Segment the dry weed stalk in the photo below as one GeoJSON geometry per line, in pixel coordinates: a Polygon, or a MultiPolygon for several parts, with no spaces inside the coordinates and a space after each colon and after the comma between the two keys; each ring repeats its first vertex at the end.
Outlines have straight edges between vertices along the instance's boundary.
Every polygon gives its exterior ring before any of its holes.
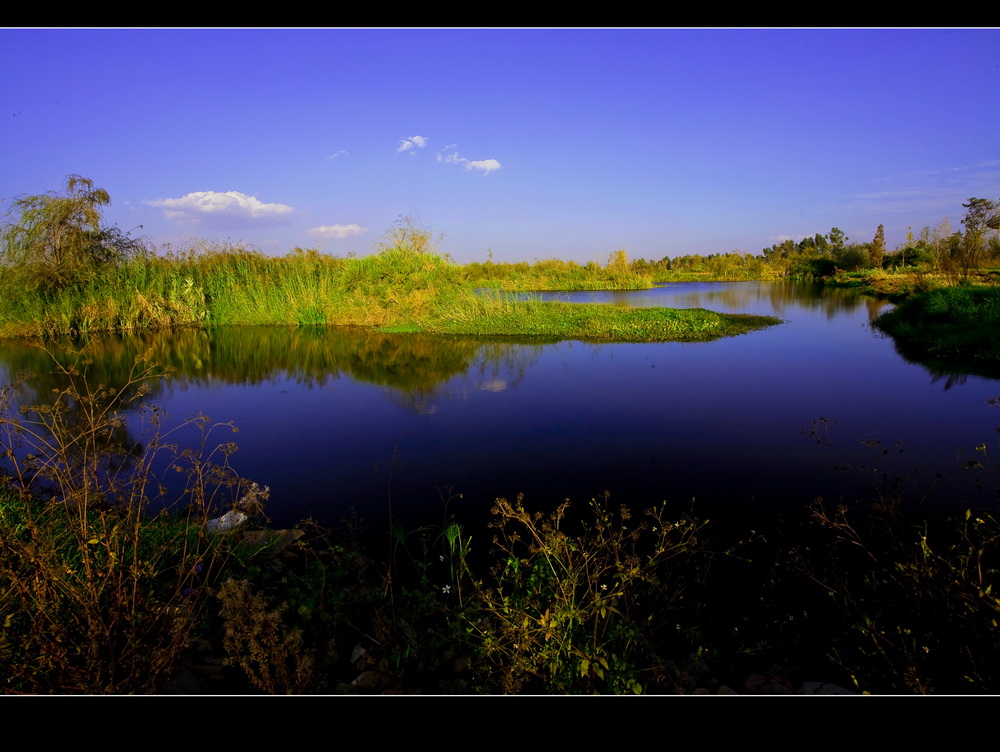
{"type": "Polygon", "coordinates": [[[28,393],[25,380],[0,392],[0,447],[6,466],[0,491],[0,663],[7,677],[5,691],[111,693],[153,692],[161,689],[178,665],[205,598],[202,581],[220,563],[221,539],[204,534],[204,523],[222,491],[238,492],[243,484],[227,464],[232,445],[206,451],[213,427],[203,416],[187,421],[201,430],[202,449],[181,451],[166,441],[162,410],[141,405],[141,400],[164,374],[144,358],[137,358],[126,381],[115,388],[91,382],[85,353],[76,353],[70,363],[62,362],[51,353],[59,382],[50,403],[17,405],[28,393]],[[164,488],[154,471],[165,462],[188,480],[173,511],[166,508],[164,488]],[[149,507],[154,500],[165,507],[154,516],[149,507]],[[137,409],[144,422],[137,432],[133,417],[137,409]]]}

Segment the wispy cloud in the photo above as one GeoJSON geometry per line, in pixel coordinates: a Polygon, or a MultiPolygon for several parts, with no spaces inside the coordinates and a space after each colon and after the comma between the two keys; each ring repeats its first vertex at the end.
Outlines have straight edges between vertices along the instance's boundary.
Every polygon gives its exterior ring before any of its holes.
{"type": "Polygon", "coordinates": [[[412,137],[402,139],[397,147],[396,154],[408,151],[414,154],[413,150],[417,148],[422,148],[426,146],[429,140],[428,138],[418,135],[412,137]]]}
{"type": "Polygon", "coordinates": [[[345,150],[338,150],[327,157],[331,160],[342,156],[346,156],[350,153],[345,150]]]}
{"type": "Polygon", "coordinates": [[[461,156],[456,151],[449,154],[438,153],[437,160],[442,163],[460,165],[466,170],[479,170],[484,176],[493,171],[501,169],[501,164],[496,159],[474,160],[470,160],[461,156]]]}
{"type": "MultiPolygon", "coordinates": [[[[475,170],[485,175],[502,168],[500,162],[495,159],[471,160],[461,156],[456,150],[458,144],[447,144],[436,156],[437,161],[442,163],[458,165],[467,170],[475,170]]],[[[429,143],[429,139],[423,136],[416,135],[409,138],[402,139],[397,147],[396,154],[407,152],[414,156],[417,149],[424,148],[429,143]]]]}
{"type": "Polygon", "coordinates": [[[1000,167],[1000,160],[988,160],[978,163],[947,167],[935,169],[912,172],[885,178],[887,180],[908,179],[916,177],[929,177],[947,174],[960,173],[967,173],[974,174],[978,171],[1000,167]]]}
{"type": "Polygon", "coordinates": [[[1000,160],[988,160],[968,165],[950,166],[889,176],[878,181],[880,189],[866,192],[847,197],[842,205],[837,207],[840,212],[853,212],[860,209],[872,214],[922,214],[928,221],[937,216],[955,216],[963,213],[962,204],[973,196],[994,196],[1000,193],[1000,160]]]}
{"type": "Polygon", "coordinates": [[[286,223],[284,216],[294,211],[292,207],[278,203],[264,203],[255,197],[236,191],[221,192],[209,191],[200,191],[187,194],[183,197],[143,201],[149,206],[162,207],[166,218],[193,224],[203,224],[207,222],[218,225],[269,225],[286,223]]]}
{"type": "Polygon", "coordinates": [[[308,235],[324,239],[342,239],[362,234],[367,232],[367,228],[363,228],[357,224],[346,224],[348,225],[334,224],[336,225],[320,226],[308,230],[308,235]]]}

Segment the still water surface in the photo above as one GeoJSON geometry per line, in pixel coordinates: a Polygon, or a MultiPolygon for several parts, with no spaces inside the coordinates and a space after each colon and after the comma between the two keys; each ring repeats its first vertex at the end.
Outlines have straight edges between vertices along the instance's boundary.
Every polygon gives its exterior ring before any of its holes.
{"type": "MultiPolygon", "coordinates": [[[[684,283],[636,292],[558,294],[563,299],[620,305],[689,307],[777,315],[786,323],[747,335],[708,343],[593,344],[576,341],[529,344],[338,329],[236,328],[92,339],[95,374],[112,384],[145,349],[177,371],[149,398],[178,420],[196,413],[238,424],[238,450],[232,461],[242,474],[271,488],[270,515],[276,525],[289,525],[307,516],[332,525],[352,507],[369,520],[380,521],[391,493],[394,511],[416,521],[440,520],[442,494],[462,494],[449,508],[463,519],[482,518],[495,497],[524,494],[528,505],[549,509],[566,498],[582,503],[605,491],[636,509],[663,502],[707,516],[745,517],[795,509],[819,495],[832,500],[873,486],[872,461],[879,460],[879,470],[903,477],[910,492],[922,493],[936,476],[971,458],[976,445],[985,443],[996,451],[1000,412],[985,400],[1000,393],[1000,382],[980,377],[941,377],[898,356],[891,341],[871,331],[869,321],[885,304],[848,292],[783,283],[684,283]],[[806,435],[817,419],[828,419],[831,446],[817,444],[806,435]]],[[[975,473],[961,472],[948,476],[931,497],[939,504],[987,503],[995,496],[996,474],[982,474],[984,490],[976,490],[975,473]]],[[[37,350],[7,342],[0,349],[4,380],[17,370],[46,368],[37,350]]]]}

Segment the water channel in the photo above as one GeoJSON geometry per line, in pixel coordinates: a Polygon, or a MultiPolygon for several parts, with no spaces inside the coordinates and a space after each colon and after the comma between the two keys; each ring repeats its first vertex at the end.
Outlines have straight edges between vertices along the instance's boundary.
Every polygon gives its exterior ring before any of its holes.
{"type": "MultiPolygon", "coordinates": [[[[440,520],[442,497],[453,497],[449,509],[465,519],[484,519],[494,498],[522,493],[530,507],[551,508],[566,498],[582,503],[604,492],[638,510],[662,502],[706,516],[744,518],[798,509],[819,495],[829,499],[889,489],[897,476],[908,494],[925,494],[939,472],[946,476],[929,497],[937,505],[985,504],[996,498],[996,473],[951,470],[977,456],[973,448],[983,443],[997,455],[1000,412],[986,401],[1000,393],[1000,382],[979,376],[941,375],[906,360],[868,324],[885,303],[851,293],[792,283],[675,283],[639,292],[546,294],[574,301],[599,301],[610,305],[691,307],[777,315],[785,323],[743,336],[706,343],[619,344],[511,342],[340,329],[232,328],[90,338],[93,377],[109,385],[125,377],[137,354],[147,351],[175,372],[146,399],[163,407],[175,422],[197,413],[237,424],[240,433],[218,438],[238,444],[232,463],[241,474],[271,488],[270,518],[281,527],[309,516],[332,525],[351,509],[377,523],[391,498],[394,512],[414,520],[440,520]],[[820,443],[808,434],[818,426],[820,443]]],[[[0,376],[6,384],[18,371],[50,372],[48,355],[24,343],[0,343],[0,376]]],[[[35,389],[43,395],[53,385],[43,377],[35,389]]]]}

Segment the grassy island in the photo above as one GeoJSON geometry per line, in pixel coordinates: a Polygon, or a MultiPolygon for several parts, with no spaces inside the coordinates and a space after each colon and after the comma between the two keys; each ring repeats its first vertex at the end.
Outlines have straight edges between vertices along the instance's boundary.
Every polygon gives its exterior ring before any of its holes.
{"type": "MultiPolygon", "coordinates": [[[[70,335],[80,333],[133,331],[180,326],[282,325],[370,326],[388,331],[543,338],[574,338],[601,341],[704,341],[743,333],[780,322],[773,317],[724,315],[701,310],[633,309],[539,301],[499,289],[504,266],[491,270],[491,278],[483,280],[482,265],[461,266],[432,251],[418,251],[404,244],[361,258],[339,258],[301,249],[283,257],[269,257],[255,251],[232,247],[173,256],[142,255],[83,276],[68,285],[41,285],[29,268],[7,267],[0,270],[0,333],[1,337],[70,335]]],[[[579,289],[649,287],[653,280],[619,273],[614,267],[564,265],[559,270],[550,265],[523,279],[550,289],[569,288],[579,289]]],[[[511,287],[515,273],[510,272],[504,287],[511,287]]]]}

